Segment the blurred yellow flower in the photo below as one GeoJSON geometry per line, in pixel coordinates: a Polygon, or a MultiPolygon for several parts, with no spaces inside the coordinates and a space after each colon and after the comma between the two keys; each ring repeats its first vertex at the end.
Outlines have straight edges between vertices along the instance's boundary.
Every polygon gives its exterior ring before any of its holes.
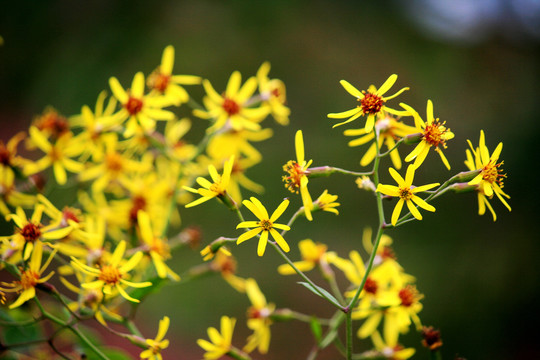
{"type": "Polygon", "coordinates": [[[234,161],[234,155],[229,160],[224,163],[223,175],[219,175],[214,165],[210,164],[208,167],[208,171],[213,181],[213,183],[202,177],[197,177],[196,181],[203,188],[195,189],[187,186],[183,186],[184,190],[201,195],[201,197],[185,205],[186,208],[193,207],[216,197],[224,197],[226,193],[229,184],[232,168],[234,161]]]}
{"type": "Polygon", "coordinates": [[[167,339],[163,340],[164,337],[169,327],[170,321],[169,317],[165,316],[159,323],[158,332],[155,339],[146,339],[145,341],[149,348],[145,350],[140,353],[140,358],[143,359],[158,360],[162,360],[163,358],[160,352],[165,349],[169,346],[169,340],[167,339]]]}
{"type": "Polygon", "coordinates": [[[226,316],[221,316],[221,333],[216,328],[212,327],[207,329],[208,336],[211,342],[203,339],[198,339],[197,344],[207,352],[204,355],[204,359],[208,359],[215,360],[220,358],[229,352],[232,347],[232,337],[236,320],[235,318],[230,318],[226,316]]]}

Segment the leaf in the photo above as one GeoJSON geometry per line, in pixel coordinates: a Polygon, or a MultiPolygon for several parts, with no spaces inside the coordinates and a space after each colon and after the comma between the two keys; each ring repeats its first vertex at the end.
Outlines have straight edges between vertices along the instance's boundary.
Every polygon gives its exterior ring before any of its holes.
{"type": "Polygon", "coordinates": [[[326,290],[316,285],[312,285],[308,283],[304,282],[297,282],[300,284],[304,286],[315,294],[321,297],[325,298],[333,304],[340,309],[342,309],[342,307],[337,299],[326,290]]]}
{"type": "Polygon", "coordinates": [[[320,344],[322,333],[322,328],[318,318],[314,317],[312,317],[310,321],[310,327],[313,334],[317,342],[317,344],[320,344]]]}
{"type": "MultiPolygon", "coordinates": [[[[1,333],[4,341],[6,345],[29,341],[37,340],[43,338],[40,328],[37,323],[21,325],[15,325],[4,324],[3,327],[5,327],[1,333]]],[[[0,308],[0,319],[10,323],[17,323],[17,321],[23,322],[27,322],[32,319],[28,314],[28,313],[20,308],[6,311],[0,308]]]]}

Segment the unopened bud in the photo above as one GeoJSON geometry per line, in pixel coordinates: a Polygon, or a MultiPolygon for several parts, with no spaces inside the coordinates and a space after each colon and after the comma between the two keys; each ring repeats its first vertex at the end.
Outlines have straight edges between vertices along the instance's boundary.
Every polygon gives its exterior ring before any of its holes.
{"type": "Polygon", "coordinates": [[[433,351],[438,350],[443,345],[440,334],[440,331],[436,330],[432,327],[426,327],[424,326],[421,332],[422,338],[423,336],[422,345],[433,351]]]}
{"type": "Polygon", "coordinates": [[[404,137],[403,139],[403,143],[407,145],[411,145],[419,143],[423,138],[423,134],[421,133],[414,133],[416,134],[411,134],[404,137]]]}

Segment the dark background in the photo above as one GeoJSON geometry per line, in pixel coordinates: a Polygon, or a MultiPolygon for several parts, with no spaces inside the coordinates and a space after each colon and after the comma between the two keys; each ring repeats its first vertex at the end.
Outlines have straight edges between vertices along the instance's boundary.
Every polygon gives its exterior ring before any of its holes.
{"type": "MultiPolygon", "coordinates": [[[[160,61],[163,48],[171,43],[176,48],[175,73],[207,77],[220,92],[233,70],[240,70],[246,79],[267,59],[272,64],[271,76],[286,82],[292,123],[286,128],[275,125],[275,137],[259,145],[266,161],[247,174],[268,189],[260,198],[272,210],[288,195],[280,181],[282,164],[294,157],[294,132],[303,129],[307,157],[314,160],[314,165],[331,165],[356,170],[366,147],[348,148],[341,128],[331,129],[335,121],[326,118],[327,113],[350,109],[352,98],[338,83],[343,78],[362,89],[373,83],[378,87],[392,72],[399,75],[395,90],[408,85],[412,89],[398,98],[424,114],[427,98],[434,102],[435,112],[456,133],[446,152],[454,173],[464,170],[466,138],[477,145],[480,129],[484,129],[490,152],[501,141],[505,144],[501,156],[508,176],[504,190],[512,196],[510,214],[496,198],[491,202],[499,218],[494,224],[489,213],[479,218],[475,194],[447,195],[436,202],[436,213],[391,232],[400,264],[417,278],[418,288],[425,296],[421,320],[442,330],[444,359],[459,355],[469,359],[530,359],[540,357],[538,342],[538,234],[533,226],[538,220],[538,157],[540,53],[540,5],[533,0],[431,1],[261,1],[198,1],[108,1],[76,2],[66,1],[12,2],[0,12],[0,34],[5,41],[0,50],[0,136],[4,141],[29,124],[33,117],[50,104],[66,115],[77,114],[83,104],[93,105],[100,90],[107,89],[109,76],[115,76],[127,87],[136,71],[151,72],[160,61]]],[[[147,337],[154,338],[158,321],[163,315],[171,316],[171,349],[164,353],[165,358],[201,358],[202,352],[194,340],[206,337],[207,326],[218,326],[221,314],[239,318],[233,345],[242,346],[248,333],[245,324],[246,296],[235,292],[217,276],[168,287],[145,303],[137,315],[147,337]]],[[[309,182],[314,197],[325,189],[340,196],[340,215],[318,214],[314,222],[298,221],[288,237],[294,259],[297,255],[297,241],[308,237],[325,243],[345,257],[350,249],[360,249],[362,228],[378,224],[373,197],[356,189],[352,177],[336,176],[309,182]]],[[[308,313],[330,314],[333,309],[299,286],[295,277],[279,278],[275,269],[282,262],[270,248],[262,259],[255,256],[256,240],[233,249],[240,262],[239,276],[256,277],[269,302],[308,313]]],[[[182,213],[184,225],[197,224],[203,228],[205,244],[221,235],[237,237],[235,217],[214,201],[182,213]]],[[[270,352],[264,359],[304,359],[313,344],[305,324],[274,324],[270,352]]],[[[417,176],[418,184],[443,181],[450,175],[436,156],[431,153],[417,176]]],[[[200,260],[196,252],[178,252],[171,267],[181,273],[200,260]]],[[[402,342],[418,348],[416,358],[427,359],[429,355],[419,344],[419,336],[413,331],[402,342]]],[[[195,120],[194,141],[198,140],[203,125],[195,120]]],[[[203,90],[191,87],[194,98],[201,99],[203,90]]],[[[383,170],[382,181],[390,184],[390,176],[383,170]]],[[[320,358],[336,358],[330,351],[320,358]]]]}

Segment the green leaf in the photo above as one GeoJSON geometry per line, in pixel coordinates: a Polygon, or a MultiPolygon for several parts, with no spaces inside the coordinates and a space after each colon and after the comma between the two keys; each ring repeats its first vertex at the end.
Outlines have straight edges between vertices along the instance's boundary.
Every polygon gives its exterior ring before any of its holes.
{"type": "MultiPolygon", "coordinates": [[[[1,333],[3,336],[3,341],[7,345],[36,340],[43,338],[41,329],[36,322],[31,324],[19,325],[10,325],[3,324],[2,327],[5,327],[1,333]]],[[[11,323],[23,322],[27,322],[32,319],[27,311],[23,311],[23,307],[6,311],[0,309],[0,318],[4,321],[11,323]]]]}
{"type": "Polygon", "coordinates": [[[318,344],[320,344],[322,333],[322,328],[318,318],[314,317],[312,317],[310,321],[310,327],[313,334],[318,344]]]}
{"type": "Polygon", "coordinates": [[[337,299],[326,290],[316,285],[312,285],[308,283],[304,282],[297,282],[300,284],[304,286],[315,294],[321,297],[325,298],[337,307],[341,309],[342,307],[337,299]]]}

